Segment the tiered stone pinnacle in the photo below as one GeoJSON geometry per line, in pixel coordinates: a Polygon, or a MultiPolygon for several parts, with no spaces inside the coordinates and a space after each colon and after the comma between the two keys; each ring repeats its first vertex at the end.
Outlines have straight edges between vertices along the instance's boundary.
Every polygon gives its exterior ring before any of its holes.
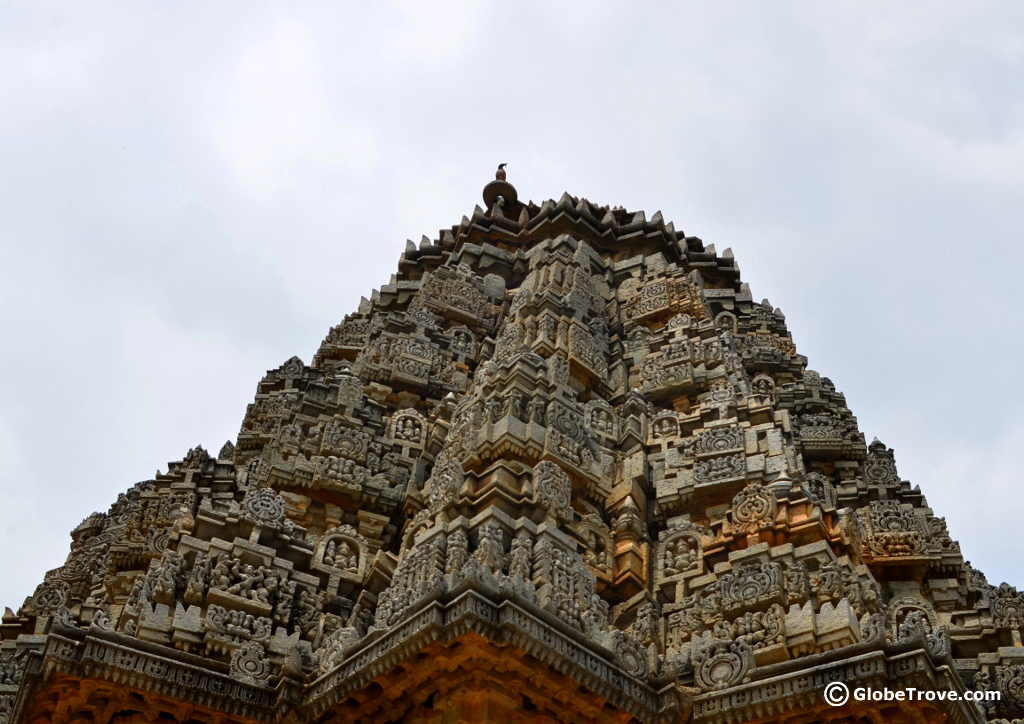
{"type": "Polygon", "coordinates": [[[918,489],[898,477],[892,450],[876,441],[867,446],[842,395],[797,353],[780,310],[754,300],[732,257],[654,217],[571,197],[525,205],[500,169],[472,216],[403,252],[396,275],[329,332],[309,366],[294,357],[262,378],[237,437],[214,457],[198,446],[153,479],[138,484],[73,530],[70,555],[0,627],[0,724],[7,722],[656,722],[984,722],[1024,716],[1024,597],[1006,584],[995,588],[970,566],[918,489]],[[1002,700],[982,705],[961,701],[857,702],[830,708],[821,693],[829,681],[936,691],[999,690],[1002,700]]]}

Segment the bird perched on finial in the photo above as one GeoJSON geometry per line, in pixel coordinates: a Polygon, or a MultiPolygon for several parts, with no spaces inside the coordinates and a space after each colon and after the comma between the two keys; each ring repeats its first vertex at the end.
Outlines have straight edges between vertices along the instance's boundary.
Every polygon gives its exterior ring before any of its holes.
{"type": "Polygon", "coordinates": [[[516,215],[519,210],[517,191],[506,179],[506,169],[507,163],[499,163],[495,175],[495,179],[489,182],[484,188],[482,194],[484,202],[489,211],[497,207],[497,214],[511,213],[516,215]]]}

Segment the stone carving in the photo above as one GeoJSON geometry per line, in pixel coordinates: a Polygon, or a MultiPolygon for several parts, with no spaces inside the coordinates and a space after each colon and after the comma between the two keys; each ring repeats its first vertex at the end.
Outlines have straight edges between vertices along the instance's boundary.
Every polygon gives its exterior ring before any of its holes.
{"type": "Polygon", "coordinates": [[[804,481],[804,486],[811,498],[822,505],[830,507],[834,507],[837,502],[837,496],[835,487],[826,475],[812,472],[807,474],[804,481]]]}
{"type": "Polygon", "coordinates": [[[991,605],[992,614],[994,624],[999,628],[1020,630],[1024,624],[1024,594],[1018,593],[1016,589],[1003,582],[995,590],[991,605]]]}
{"type": "Polygon", "coordinates": [[[342,420],[335,419],[325,425],[321,446],[321,452],[326,455],[339,457],[361,464],[365,463],[370,440],[370,436],[365,432],[351,428],[348,423],[342,420]]]}
{"type": "Polygon", "coordinates": [[[681,537],[672,540],[672,544],[665,549],[663,567],[667,576],[687,571],[697,564],[699,551],[694,540],[681,537]]]}
{"type": "Polygon", "coordinates": [[[529,533],[521,529],[512,540],[509,562],[509,576],[526,581],[530,580],[533,562],[533,541],[529,533]]]}
{"type": "Polygon", "coordinates": [[[753,649],[762,648],[783,643],[785,627],[784,626],[785,612],[780,604],[776,603],[763,611],[748,611],[732,621],[719,621],[714,627],[713,631],[716,638],[743,640],[753,649]]]}
{"type": "Polygon", "coordinates": [[[743,434],[739,428],[735,426],[715,427],[700,433],[691,443],[693,453],[699,456],[704,455],[715,455],[742,448],[744,444],[743,434]]]}
{"type": "Polygon", "coordinates": [[[505,565],[505,556],[504,533],[500,525],[493,521],[488,521],[480,527],[476,550],[473,557],[482,566],[488,569],[493,573],[501,573],[505,565]]]}
{"type": "Polygon", "coordinates": [[[612,551],[613,545],[612,532],[602,518],[595,513],[586,513],[579,522],[573,525],[573,529],[584,541],[583,557],[588,564],[602,570],[608,570],[612,562],[612,551]]]}
{"type": "Polygon", "coordinates": [[[1024,665],[1019,665],[997,667],[996,674],[998,688],[1006,697],[1011,707],[1018,709],[1024,706],[1024,665]]]}
{"type": "Polygon", "coordinates": [[[735,527],[742,532],[755,532],[760,529],[771,525],[774,519],[776,508],[776,503],[774,495],[762,485],[757,483],[750,483],[732,499],[732,517],[735,527]]]}
{"type": "Polygon", "coordinates": [[[697,639],[692,656],[695,682],[703,691],[711,691],[724,689],[742,682],[752,666],[752,654],[749,644],[741,640],[732,641],[715,639],[710,637],[697,639]]]}
{"type": "Polygon", "coordinates": [[[421,445],[424,433],[424,424],[421,416],[414,411],[408,410],[397,414],[392,423],[392,436],[396,439],[416,445],[421,445]]]}
{"type": "Polygon", "coordinates": [[[775,396],[775,383],[771,376],[764,374],[760,374],[755,376],[751,383],[751,389],[752,393],[766,399],[768,401],[773,401],[775,396]]]}
{"type": "Polygon", "coordinates": [[[60,581],[49,581],[38,586],[32,598],[32,603],[39,615],[45,616],[53,615],[63,608],[67,602],[68,591],[69,587],[67,583],[60,581]]]}
{"type": "Polygon", "coordinates": [[[864,467],[866,478],[871,482],[877,484],[888,484],[899,483],[893,453],[882,444],[876,438],[869,447],[869,455],[864,467]]]}
{"type": "Polygon", "coordinates": [[[218,453],[217,458],[219,460],[233,460],[234,456],[235,448],[234,444],[230,440],[225,442],[218,453]]]}
{"type": "Polygon", "coordinates": [[[928,535],[922,524],[922,518],[908,506],[893,500],[871,501],[867,509],[858,512],[859,518],[864,530],[864,538],[867,550],[872,554],[879,556],[910,556],[925,553],[928,535]]]}
{"type": "Polygon", "coordinates": [[[753,608],[767,602],[782,601],[784,589],[784,580],[781,566],[777,563],[765,563],[752,562],[742,564],[719,577],[719,587],[721,604],[723,611],[730,612],[753,608]]]}
{"type": "Polygon", "coordinates": [[[242,502],[242,511],[244,516],[257,524],[275,527],[280,526],[284,519],[285,507],[283,499],[276,491],[268,488],[249,490],[242,502]]]}
{"type": "Polygon", "coordinates": [[[235,642],[246,641],[250,640],[264,642],[270,638],[272,623],[270,618],[258,617],[240,610],[228,610],[219,605],[211,604],[207,612],[206,619],[208,630],[226,637],[235,642]]]}
{"type": "Polygon", "coordinates": [[[744,455],[739,453],[702,460],[695,463],[694,468],[694,478],[699,482],[710,482],[743,476],[746,472],[746,459],[744,455]]]}
{"type": "Polygon", "coordinates": [[[453,350],[459,354],[470,357],[474,355],[476,348],[476,342],[474,336],[471,331],[464,327],[453,329],[451,333],[451,345],[453,350]]]}
{"type": "Polygon", "coordinates": [[[563,549],[544,538],[534,548],[534,579],[542,582],[538,595],[539,603],[563,620],[583,631],[593,633],[605,625],[608,613],[608,606],[596,593],[595,577],[578,554],[563,549]]]}
{"type": "Polygon", "coordinates": [[[0,652],[0,685],[5,686],[15,686],[19,684],[24,673],[28,656],[28,649],[22,649],[18,651],[6,651],[0,652]]]}
{"type": "Polygon", "coordinates": [[[653,421],[652,426],[653,436],[656,438],[672,438],[678,436],[678,422],[675,414],[667,412],[658,415],[653,421]]]}
{"type": "Polygon", "coordinates": [[[552,517],[560,521],[569,520],[571,516],[571,503],[572,485],[566,473],[558,465],[546,460],[539,463],[534,469],[534,489],[537,500],[552,517]]]}
{"type": "Polygon", "coordinates": [[[230,672],[232,677],[247,683],[259,686],[266,685],[271,675],[271,669],[262,646],[255,642],[248,642],[238,647],[231,655],[230,672]]]}
{"type": "Polygon", "coordinates": [[[446,543],[445,538],[438,536],[430,544],[415,547],[409,551],[401,561],[393,574],[390,586],[380,595],[374,625],[379,628],[386,628],[398,622],[414,603],[423,598],[441,590],[445,565],[444,548],[446,543]]]}
{"type": "Polygon", "coordinates": [[[647,666],[646,653],[643,646],[635,639],[626,632],[615,629],[612,633],[612,648],[616,660],[625,672],[636,677],[643,677],[647,672],[647,666]]]}
{"type": "MultiPolygon", "coordinates": [[[[445,572],[449,574],[456,573],[462,571],[469,559],[468,538],[466,532],[462,529],[456,529],[449,534],[447,544],[447,556],[445,568],[445,572]]],[[[529,573],[528,567],[526,571],[526,578],[529,573]]]]}
{"type": "Polygon", "coordinates": [[[707,532],[691,524],[671,528],[663,534],[664,538],[660,544],[660,555],[659,562],[661,576],[673,576],[698,569],[701,562],[701,535],[707,532]]]}
{"type": "Polygon", "coordinates": [[[353,347],[361,347],[366,341],[370,326],[369,320],[353,318],[331,328],[325,341],[333,345],[353,347]]]}
{"type": "Polygon", "coordinates": [[[335,541],[330,541],[327,546],[323,560],[326,565],[333,566],[349,572],[357,572],[359,567],[359,559],[358,552],[354,550],[349,542],[345,540],[341,540],[340,549],[335,541]]]}
{"type": "Polygon", "coordinates": [[[324,565],[354,576],[361,575],[366,562],[368,541],[350,525],[342,525],[326,531],[320,539],[317,547],[319,558],[324,565]]]}
{"type": "MultiPolygon", "coordinates": [[[[1024,718],[1024,597],[1010,584],[995,586],[963,560],[958,542],[915,485],[899,478],[893,449],[864,439],[842,393],[798,354],[780,309],[753,298],[732,257],[652,216],[565,195],[538,205],[521,201],[502,168],[470,217],[404,250],[397,273],[329,331],[309,365],[295,356],[261,378],[238,432],[214,457],[198,445],[73,529],[68,557],[0,627],[0,722],[137,718],[148,721],[423,721],[484,711],[493,720],[770,722],[820,720],[823,681],[999,691],[1003,698],[984,709],[990,721],[1024,718]]],[[[974,704],[948,701],[896,707],[866,701],[838,715],[866,720],[979,721],[974,704]]]]}
{"type": "Polygon", "coordinates": [[[884,644],[886,640],[888,625],[884,614],[880,612],[874,613],[867,613],[861,618],[860,625],[861,641],[872,641],[884,644]]]}
{"type": "Polygon", "coordinates": [[[464,481],[464,473],[460,464],[455,460],[443,454],[434,465],[432,473],[423,488],[431,511],[438,512],[453,502],[464,481]]]}

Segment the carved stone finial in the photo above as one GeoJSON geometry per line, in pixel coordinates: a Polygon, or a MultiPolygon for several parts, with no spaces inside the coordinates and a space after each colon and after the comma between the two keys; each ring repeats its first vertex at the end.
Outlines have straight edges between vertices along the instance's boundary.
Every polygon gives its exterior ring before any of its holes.
{"type": "Polygon", "coordinates": [[[503,214],[515,218],[513,211],[518,214],[518,195],[516,189],[506,180],[507,176],[505,169],[506,163],[500,163],[495,173],[495,179],[487,184],[483,190],[483,199],[489,212],[498,204],[503,210],[503,214]]]}

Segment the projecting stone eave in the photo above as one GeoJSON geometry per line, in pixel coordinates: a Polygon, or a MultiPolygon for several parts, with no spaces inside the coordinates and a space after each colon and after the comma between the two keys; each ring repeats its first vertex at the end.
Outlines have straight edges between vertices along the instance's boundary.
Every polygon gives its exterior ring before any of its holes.
{"type": "Polygon", "coordinates": [[[54,621],[42,651],[32,652],[20,687],[0,687],[18,696],[11,716],[14,721],[56,715],[63,700],[101,696],[115,709],[155,706],[180,708],[180,713],[233,715],[229,721],[261,722],[377,720],[399,700],[422,701],[424,691],[447,693],[488,680],[503,683],[492,687],[496,694],[510,685],[561,720],[592,722],[672,722],[684,720],[691,707],[689,695],[670,684],[657,688],[620,667],[613,652],[559,621],[554,615],[515,596],[502,597],[470,583],[423,602],[399,624],[372,634],[347,650],[335,666],[313,679],[292,672],[272,686],[232,679],[224,663],[132,637],[95,624],[87,628],[54,621]],[[574,696],[566,697],[566,686],[578,687],[574,696]]]}
{"type": "MultiPolygon", "coordinates": [[[[843,709],[831,708],[821,697],[825,683],[841,680],[850,688],[915,688],[922,691],[955,691],[962,695],[966,688],[946,650],[935,650],[922,634],[894,644],[879,638],[843,646],[821,654],[756,668],[741,684],[701,694],[660,680],[633,677],[614,662],[615,654],[555,620],[547,612],[513,596],[498,598],[471,585],[422,603],[400,623],[351,647],[337,665],[313,680],[285,676],[273,687],[233,679],[219,662],[121,634],[97,625],[85,628],[54,621],[42,652],[31,652],[21,687],[2,687],[17,695],[12,718],[36,718],[55,712],[61,698],[101,695],[110,705],[134,708],[151,705],[178,706],[194,714],[228,714],[248,722],[379,720],[398,701],[422,700],[424,690],[447,694],[488,681],[500,707],[500,688],[513,686],[562,720],[673,722],[691,719],[695,723],[738,723],[794,713],[856,714],[865,707],[852,702],[843,709]],[[579,688],[574,696],[564,696],[567,682],[579,688]]],[[[971,703],[944,700],[931,705],[928,714],[959,724],[982,724],[986,719],[971,703]]]]}
{"type": "Polygon", "coordinates": [[[514,595],[500,596],[473,585],[463,585],[423,604],[396,626],[369,637],[348,651],[343,662],[308,685],[304,696],[303,713],[318,718],[331,711],[355,714],[357,719],[371,719],[382,702],[373,703],[368,693],[377,690],[379,699],[392,701],[398,696],[412,694],[404,689],[433,691],[434,679],[457,670],[467,681],[491,671],[537,703],[544,702],[560,720],[673,722],[683,720],[689,709],[689,697],[671,685],[656,690],[647,681],[624,670],[616,660],[615,654],[557,619],[548,612],[514,595]],[[567,685],[578,689],[567,697],[567,685]],[[396,678],[395,670],[405,672],[396,678]]]}
{"type": "Polygon", "coordinates": [[[987,718],[974,703],[962,699],[968,688],[953,666],[948,654],[937,655],[922,637],[894,644],[881,641],[862,642],[835,649],[824,654],[789,661],[756,669],[751,680],[726,689],[698,694],[692,700],[692,724],[737,724],[796,716],[796,720],[805,721],[816,714],[821,720],[858,721],[858,715],[893,716],[909,712],[920,721],[944,721],[959,724],[985,724],[987,718]],[[913,688],[920,692],[956,692],[961,700],[935,699],[924,706],[918,702],[902,704],[892,702],[884,712],[871,708],[878,703],[851,701],[840,707],[829,705],[822,693],[830,682],[843,682],[851,693],[860,688],[903,690],[913,688]]]}

